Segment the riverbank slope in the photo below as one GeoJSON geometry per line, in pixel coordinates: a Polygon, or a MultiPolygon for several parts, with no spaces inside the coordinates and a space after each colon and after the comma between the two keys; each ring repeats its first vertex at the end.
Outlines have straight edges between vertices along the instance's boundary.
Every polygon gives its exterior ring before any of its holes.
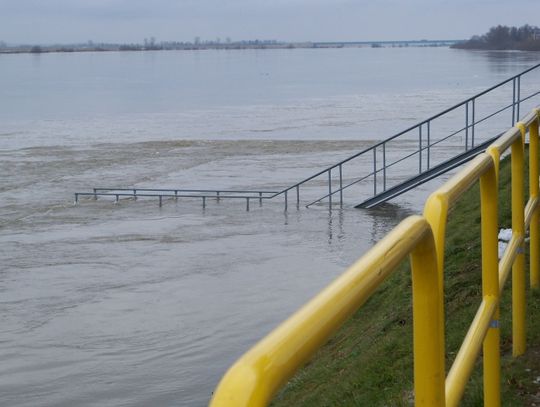
{"type": "MultiPolygon", "coordinates": [[[[343,327],[318,353],[312,361],[291,379],[286,387],[274,400],[272,406],[334,406],[343,405],[398,406],[413,404],[412,312],[410,270],[405,263],[384,285],[343,327]]],[[[447,232],[445,278],[447,370],[450,367],[481,300],[480,229],[479,188],[475,186],[465,194],[450,214],[447,232]]],[[[501,341],[503,406],[533,405],[540,400],[540,293],[528,290],[527,307],[527,353],[516,360],[512,356],[511,315],[511,284],[509,280],[505,287],[501,305],[501,341]]],[[[499,227],[511,228],[510,197],[510,160],[506,160],[501,164],[499,227]]],[[[472,377],[468,384],[462,405],[482,405],[482,363],[479,357],[472,377]]]]}

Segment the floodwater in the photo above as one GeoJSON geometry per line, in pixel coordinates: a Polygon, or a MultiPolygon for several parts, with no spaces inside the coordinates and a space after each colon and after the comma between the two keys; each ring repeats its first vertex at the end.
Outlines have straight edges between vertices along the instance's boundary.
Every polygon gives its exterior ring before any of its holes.
{"type": "Polygon", "coordinates": [[[204,406],[225,369],[255,342],[325,286],[405,216],[419,212],[424,198],[441,180],[433,181],[376,210],[355,210],[356,197],[350,195],[342,208],[321,205],[284,211],[283,201],[254,202],[248,213],[243,202],[210,200],[204,209],[198,200],[165,201],[160,209],[155,199],[123,200],[117,205],[108,199],[84,200],[74,207],[72,193],[99,186],[280,189],[300,179],[540,61],[540,53],[475,53],[438,48],[365,49],[169,52],[19,55],[0,55],[0,319],[0,404],[14,406],[145,406],[204,406]]]}

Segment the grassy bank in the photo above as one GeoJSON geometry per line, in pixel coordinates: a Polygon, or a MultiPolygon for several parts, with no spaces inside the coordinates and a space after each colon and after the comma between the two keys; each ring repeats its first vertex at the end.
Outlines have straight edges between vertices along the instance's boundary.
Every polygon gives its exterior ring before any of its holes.
{"type": "MultiPolygon", "coordinates": [[[[342,328],[318,353],[310,363],[294,376],[273,402],[273,406],[406,406],[413,403],[412,312],[410,271],[407,264],[403,264],[383,286],[342,328]]],[[[451,364],[481,301],[480,230],[479,189],[477,185],[466,193],[450,214],[447,233],[445,279],[447,370],[451,364]]],[[[502,383],[503,405],[508,406],[532,405],[540,394],[540,383],[534,383],[540,375],[540,294],[528,292],[528,335],[527,339],[528,349],[525,356],[514,360],[511,355],[511,281],[507,281],[501,304],[502,383]]],[[[501,166],[499,222],[500,227],[511,227],[510,198],[510,163],[507,159],[501,166]]],[[[473,376],[468,385],[462,405],[469,406],[483,405],[482,384],[482,365],[480,356],[473,376]]]]}

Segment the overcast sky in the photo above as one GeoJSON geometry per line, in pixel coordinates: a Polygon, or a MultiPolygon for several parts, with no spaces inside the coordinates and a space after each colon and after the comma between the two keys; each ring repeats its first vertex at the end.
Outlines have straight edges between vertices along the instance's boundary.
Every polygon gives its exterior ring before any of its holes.
{"type": "Polygon", "coordinates": [[[540,25],[534,18],[540,16],[540,0],[247,0],[0,0],[0,41],[11,43],[62,43],[94,41],[99,42],[142,42],[144,38],[154,37],[159,41],[192,41],[196,35],[206,40],[229,37],[233,40],[250,39],[273,39],[291,41],[355,41],[414,39],[460,39],[483,33],[496,24],[515,25],[540,25]]]}

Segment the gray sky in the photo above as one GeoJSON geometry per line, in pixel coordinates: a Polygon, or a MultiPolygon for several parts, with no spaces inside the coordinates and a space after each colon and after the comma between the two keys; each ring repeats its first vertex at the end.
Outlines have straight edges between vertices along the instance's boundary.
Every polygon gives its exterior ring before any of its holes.
{"type": "Polygon", "coordinates": [[[144,38],[155,37],[158,41],[165,40],[192,41],[196,35],[205,41],[229,37],[233,40],[248,39],[271,39],[297,41],[333,41],[417,39],[460,39],[483,33],[493,25],[502,24],[509,25],[540,24],[530,16],[540,16],[540,0],[297,0],[6,0],[0,0],[0,39],[9,43],[61,43],[94,41],[99,42],[142,42],[144,38]]]}

